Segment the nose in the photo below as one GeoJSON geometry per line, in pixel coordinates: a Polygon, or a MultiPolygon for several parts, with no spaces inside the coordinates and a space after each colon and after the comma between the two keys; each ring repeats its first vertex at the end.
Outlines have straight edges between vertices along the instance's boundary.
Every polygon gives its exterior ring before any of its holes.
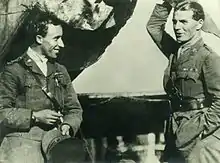
{"type": "Polygon", "coordinates": [[[58,46],[62,48],[64,47],[64,44],[62,39],[60,39],[62,38],[58,39],[58,46]]]}
{"type": "Polygon", "coordinates": [[[177,21],[174,25],[174,29],[177,30],[181,28],[180,22],[177,21]]]}

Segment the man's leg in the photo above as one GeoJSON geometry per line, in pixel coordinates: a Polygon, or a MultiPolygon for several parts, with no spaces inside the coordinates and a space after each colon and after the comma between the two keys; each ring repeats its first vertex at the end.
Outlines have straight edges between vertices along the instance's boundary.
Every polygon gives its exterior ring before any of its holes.
{"type": "Polygon", "coordinates": [[[41,152],[41,142],[22,138],[20,137],[5,137],[1,145],[0,152],[0,163],[40,163],[44,163],[44,159],[41,152]]]}

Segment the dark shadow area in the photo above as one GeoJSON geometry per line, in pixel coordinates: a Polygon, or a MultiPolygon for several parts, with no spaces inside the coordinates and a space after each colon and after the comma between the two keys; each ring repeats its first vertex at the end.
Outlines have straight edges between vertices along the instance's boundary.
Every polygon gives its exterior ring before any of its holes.
{"type": "Polygon", "coordinates": [[[84,111],[84,120],[82,125],[84,133],[87,137],[97,138],[104,137],[114,137],[119,135],[122,136],[131,136],[139,134],[146,134],[151,132],[156,133],[164,133],[164,122],[169,116],[169,101],[165,98],[156,100],[146,97],[125,97],[103,98],[97,98],[89,99],[88,96],[80,96],[80,101],[83,107],[84,111]]]}
{"type": "Polygon", "coordinates": [[[82,130],[85,137],[89,140],[94,140],[94,144],[90,142],[89,146],[92,153],[96,161],[101,162],[118,162],[123,159],[130,159],[139,162],[139,157],[138,152],[133,151],[129,148],[125,152],[121,152],[117,149],[119,141],[115,139],[118,136],[122,136],[124,142],[126,147],[130,147],[137,145],[145,145],[143,144],[139,144],[137,138],[138,135],[145,135],[145,136],[149,133],[154,133],[156,137],[156,143],[161,144],[159,136],[162,133],[164,133],[165,127],[165,122],[168,118],[170,114],[170,104],[168,99],[166,95],[144,96],[132,96],[124,97],[120,96],[102,97],[94,97],[90,98],[89,94],[80,94],[79,97],[81,103],[84,111],[83,116],[82,130]],[[103,144],[107,143],[107,148],[103,144]],[[106,138],[105,142],[102,138],[106,138]]]}

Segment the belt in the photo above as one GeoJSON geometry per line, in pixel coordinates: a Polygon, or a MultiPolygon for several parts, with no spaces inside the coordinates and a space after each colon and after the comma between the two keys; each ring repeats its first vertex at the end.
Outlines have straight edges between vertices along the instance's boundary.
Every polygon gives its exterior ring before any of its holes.
{"type": "Polygon", "coordinates": [[[186,111],[195,110],[199,110],[203,108],[208,106],[206,100],[204,99],[198,99],[182,100],[177,100],[171,99],[171,103],[172,109],[173,112],[178,111],[186,111]]]}

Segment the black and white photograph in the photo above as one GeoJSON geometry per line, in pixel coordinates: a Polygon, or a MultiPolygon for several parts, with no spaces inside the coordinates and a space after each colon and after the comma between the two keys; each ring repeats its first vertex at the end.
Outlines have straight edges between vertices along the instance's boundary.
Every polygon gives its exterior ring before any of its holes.
{"type": "Polygon", "coordinates": [[[220,17],[220,0],[74,0],[0,0],[0,163],[220,163],[220,17]]]}

